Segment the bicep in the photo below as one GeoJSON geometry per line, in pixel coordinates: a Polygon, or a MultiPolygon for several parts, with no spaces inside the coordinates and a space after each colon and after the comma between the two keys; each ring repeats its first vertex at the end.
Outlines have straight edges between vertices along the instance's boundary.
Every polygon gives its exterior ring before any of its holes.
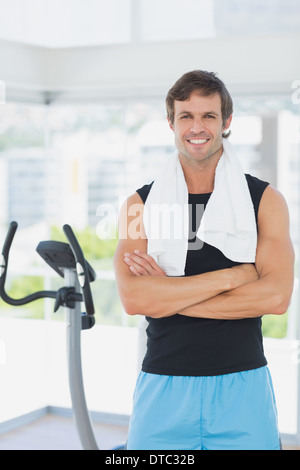
{"type": "Polygon", "coordinates": [[[135,193],[125,201],[121,209],[119,217],[119,225],[118,229],[119,235],[119,239],[116,251],[114,257],[114,264],[116,279],[119,289],[120,294],[122,297],[122,293],[126,288],[126,283],[130,281],[134,276],[130,271],[124,260],[124,253],[131,252],[136,249],[139,249],[146,252],[147,250],[147,239],[145,235],[143,224],[143,211],[144,205],[139,195],[135,193]]]}
{"type": "Polygon", "coordinates": [[[272,187],[268,187],[263,194],[258,215],[258,239],[256,259],[256,268],[261,279],[269,279],[277,285],[281,289],[286,291],[286,295],[290,295],[293,287],[294,267],[294,251],[290,236],[290,230],[289,215],[287,205],[282,195],[272,187]]]}

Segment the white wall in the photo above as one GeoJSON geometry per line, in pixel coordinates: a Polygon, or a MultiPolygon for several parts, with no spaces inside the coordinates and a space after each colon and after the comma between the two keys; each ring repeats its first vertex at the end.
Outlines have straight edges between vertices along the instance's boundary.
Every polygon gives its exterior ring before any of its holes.
{"type": "MultiPolygon", "coordinates": [[[[68,374],[66,352],[66,326],[65,322],[0,318],[0,381],[1,385],[0,416],[0,423],[49,405],[70,408],[71,404],[68,382],[68,374]]],[[[133,393],[138,372],[138,329],[96,325],[90,330],[82,331],[82,359],[87,405],[90,410],[106,413],[131,415],[133,393]]],[[[264,347],[273,379],[279,415],[279,425],[281,433],[294,434],[297,428],[297,365],[299,358],[298,341],[284,339],[280,340],[264,338],[264,347]]]]}
{"type": "Polygon", "coordinates": [[[44,86],[43,76],[42,72],[44,68],[45,53],[45,49],[37,46],[28,46],[7,41],[0,41],[0,72],[1,80],[5,81],[8,87],[16,85],[17,86],[22,86],[34,89],[40,88],[44,86]]]}
{"type": "MultiPolygon", "coordinates": [[[[71,403],[68,380],[68,375],[66,339],[66,324],[62,322],[0,318],[0,381],[1,385],[0,402],[0,423],[49,405],[67,408],[71,408],[71,403]]],[[[138,370],[137,343],[137,329],[131,328],[115,327],[96,325],[90,330],[82,331],[81,337],[82,345],[82,359],[86,396],[89,409],[101,412],[125,415],[131,414],[132,397],[138,370]]]]}

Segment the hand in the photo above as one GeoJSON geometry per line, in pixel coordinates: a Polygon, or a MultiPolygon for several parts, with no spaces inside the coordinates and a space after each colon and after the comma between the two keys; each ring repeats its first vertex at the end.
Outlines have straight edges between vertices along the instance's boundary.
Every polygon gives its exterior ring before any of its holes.
{"type": "Polygon", "coordinates": [[[149,275],[154,276],[166,276],[166,274],[159,266],[151,256],[147,254],[140,250],[134,250],[133,254],[128,252],[124,253],[124,262],[128,265],[130,270],[134,275],[139,276],[149,275]]]}

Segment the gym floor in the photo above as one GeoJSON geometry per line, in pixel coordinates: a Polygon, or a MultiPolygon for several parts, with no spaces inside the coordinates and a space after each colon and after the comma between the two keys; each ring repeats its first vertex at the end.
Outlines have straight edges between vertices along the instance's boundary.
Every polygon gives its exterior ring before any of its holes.
{"type": "MultiPolygon", "coordinates": [[[[27,425],[10,432],[0,435],[0,450],[80,450],[82,449],[75,425],[72,418],[58,416],[49,414],[27,425]]],[[[100,449],[107,450],[112,449],[126,442],[127,434],[127,427],[108,424],[94,423],[93,428],[96,440],[100,449]]]]}

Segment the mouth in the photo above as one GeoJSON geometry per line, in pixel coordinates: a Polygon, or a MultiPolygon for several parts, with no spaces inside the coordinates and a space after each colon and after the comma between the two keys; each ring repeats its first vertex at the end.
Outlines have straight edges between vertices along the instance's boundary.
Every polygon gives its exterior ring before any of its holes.
{"type": "Polygon", "coordinates": [[[194,145],[200,146],[198,145],[203,145],[207,143],[209,139],[187,139],[187,140],[190,144],[196,146],[194,145]]]}

